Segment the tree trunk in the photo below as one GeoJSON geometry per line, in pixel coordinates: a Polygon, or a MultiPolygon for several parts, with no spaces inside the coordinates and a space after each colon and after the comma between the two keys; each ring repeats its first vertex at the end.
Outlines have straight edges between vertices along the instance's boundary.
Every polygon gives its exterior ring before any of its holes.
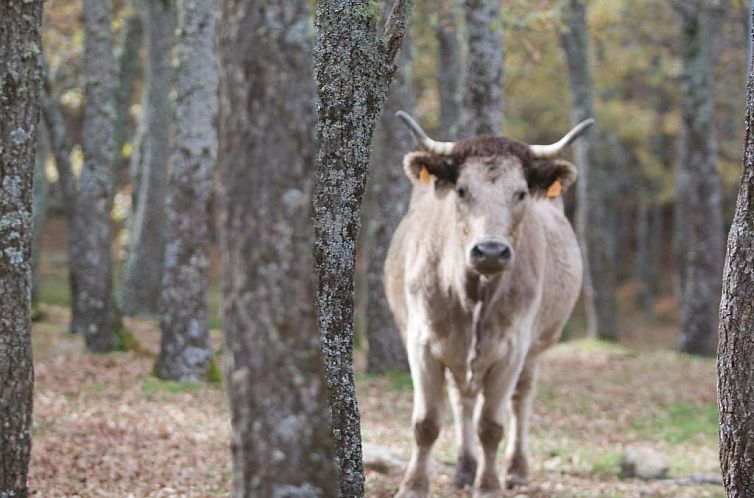
{"type": "Polygon", "coordinates": [[[718,381],[718,402],[720,427],[720,454],[723,482],[729,498],[746,498],[754,496],[754,429],[754,303],[754,227],[751,222],[754,217],[754,73],[750,64],[748,86],[748,100],[746,120],[746,139],[744,152],[743,171],[735,214],[728,238],[719,318],[718,381]]]}
{"type": "Polygon", "coordinates": [[[415,102],[412,77],[410,48],[407,37],[399,59],[395,77],[375,131],[374,148],[371,159],[371,173],[368,183],[368,213],[364,247],[367,252],[367,293],[366,320],[363,328],[368,342],[367,372],[380,374],[392,371],[409,372],[406,350],[396,326],[387,302],[383,280],[385,259],[392,236],[407,208],[411,186],[403,171],[402,156],[412,150],[413,140],[404,127],[400,125],[396,113],[401,109],[413,114],[415,102]]]}
{"type": "Polygon", "coordinates": [[[466,74],[464,103],[468,120],[465,127],[460,133],[464,136],[483,134],[500,134],[502,122],[502,91],[504,60],[503,55],[503,31],[500,0],[466,0],[466,30],[468,38],[468,67],[466,74]]]}
{"type": "MultiPolygon", "coordinates": [[[[617,341],[618,335],[616,309],[614,263],[611,256],[609,235],[612,231],[610,224],[609,208],[611,200],[610,189],[611,181],[608,164],[598,156],[596,140],[598,135],[593,126],[574,146],[574,156],[579,172],[576,193],[577,197],[576,230],[580,240],[584,263],[583,300],[586,308],[587,326],[587,336],[617,341]]],[[[593,87],[590,63],[590,51],[588,29],[586,22],[586,7],[583,0],[567,0],[564,7],[564,22],[561,39],[569,75],[572,99],[571,120],[575,124],[594,115],[593,102],[593,87]]]]}
{"type": "Polygon", "coordinates": [[[212,0],[203,0],[195,2],[181,2],[180,7],[178,37],[176,50],[178,63],[177,71],[176,138],[175,150],[172,156],[168,200],[166,207],[166,242],[161,295],[161,348],[155,371],[159,377],[183,381],[194,381],[206,378],[212,355],[208,332],[207,288],[208,284],[210,203],[213,187],[213,174],[217,151],[217,138],[215,124],[218,105],[218,61],[214,43],[216,19],[215,5],[212,0]]]}
{"type": "Polygon", "coordinates": [[[716,167],[717,151],[714,126],[714,65],[712,47],[716,33],[713,25],[719,16],[705,0],[696,0],[676,3],[681,23],[683,40],[683,58],[681,126],[676,174],[675,240],[678,263],[681,316],[681,332],[678,345],[680,350],[688,353],[709,356],[715,354],[717,343],[718,311],[721,287],[721,272],[723,253],[723,228],[720,204],[720,183],[716,167]]]}
{"type": "Polygon", "coordinates": [[[71,299],[77,303],[79,317],[73,321],[78,333],[85,335],[87,350],[99,352],[117,349],[118,343],[115,328],[115,309],[112,292],[112,266],[111,247],[113,235],[111,212],[113,193],[113,162],[116,74],[116,63],[113,51],[113,36],[111,30],[112,0],[85,0],[84,9],[85,42],[84,59],[84,73],[86,77],[83,134],[84,165],[81,175],[74,222],[77,226],[71,234],[79,234],[80,253],[71,254],[71,266],[77,277],[77,295],[71,299]]]}
{"type": "Polygon", "coordinates": [[[275,0],[223,0],[219,36],[221,64],[220,81],[220,148],[221,253],[223,261],[223,325],[225,333],[227,385],[232,415],[233,497],[271,496],[337,497],[331,435],[329,431],[326,393],[315,314],[311,251],[311,178],[314,147],[314,95],[308,1],[300,0],[279,1],[275,0]]]}
{"type": "Polygon", "coordinates": [[[28,497],[27,475],[31,441],[32,417],[33,368],[30,332],[31,288],[32,192],[35,153],[38,127],[42,45],[41,32],[43,1],[37,0],[21,2],[4,2],[0,19],[0,296],[0,421],[0,496],[23,498],[28,497]]]}
{"type": "Polygon", "coordinates": [[[32,280],[31,297],[33,306],[38,305],[39,291],[39,262],[41,251],[41,238],[46,216],[47,208],[48,184],[45,172],[45,164],[49,148],[49,144],[46,131],[41,122],[37,125],[37,149],[35,159],[32,198],[33,211],[32,228],[33,226],[32,239],[32,280]]]}
{"type": "Polygon", "coordinates": [[[123,147],[133,134],[134,124],[130,112],[135,85],[141,76],[141,65],[139,59],[139,51],[141,47],[143,37],[142,20],[135,1],[131,0],[128,7],[132,12],[125,18],[119,43],[118,60],[117,113],[115,131],[115,154],[119,180],[124,176],[123,165],[128,163],[123,156],[123,147]]]}
{"type": "Polygon", "coordinates": [[[173,119],[169,96],[174,80],[173,71],[170,65],[170,51],[173,44],[175,9],[174,0],[146,0],[143,20],[146,34],[147,57],[146,74],[146,107],[144,111],[145,126],[143,160],[137,199],[130,226],[128,255],[125,267],[121,301],[122,311],[126,314],[155,314],[158,310],[165,241],[165,200],[167,191],[168,165],[170,150],[170,129],[173,119]]]}
{"type": "Polygon", "coordinates": [[[314,259],[317,278],[317,305],[331,411],[331,424],[338,456],[340,497],[362,497],[364,478],[361,450],[360,425],[352,368],[355,251],[360,227],[359,213],[366,182],[373,130],[395,69],[394,65],[413,6],[413,0],[397,0],[387,21],[383,36],[377,34],[376,26],[381,10],[368,0],[320,0],[317,5],[316,20],[318,36],[314,52],[314,64],[319,100],[319,147],[315,180],[314,219],[315,236],[314,259]]]}
{"type": "Polygon", "coordinates": [[[462,123],[463,96],[462,87],[463,68],[462,63],[462,42],[458,20],[456,12],[457,0],[443,0],[439,6],[439,18],[436,31],[438,43],[438,86],[440,114],[439,128],[437,135],[440,140],[454,141],[459,136],[459,127],[462,123]]]}

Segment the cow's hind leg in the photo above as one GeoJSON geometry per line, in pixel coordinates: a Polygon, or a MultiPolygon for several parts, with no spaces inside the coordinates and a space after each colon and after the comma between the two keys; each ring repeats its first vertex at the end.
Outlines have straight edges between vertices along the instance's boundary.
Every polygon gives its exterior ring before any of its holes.
{"type": "Polygon", "coordinates": [[[439,435],[443,402],[444,373],[442,365],[423,348],[409,349],[409,359],[414,390],[414,408],[412,419],[415,442],[407,469],[396,498],[427,498],[429,489],[428,464],[430,451],[433,444],[439,435]]]}
{"type": "Polygon", "coordinates": [[[506,451],[507,470],[506,483],[508,488],[526,485],[528,477],[528,440],[529,420],[534,397],[538,366],[535,360],[526,363],[519,377],[512,399],[512,417],[509,426],[506,451]]]}
{"type": "Polygon", "coordinates": [[[448,369],[447,374],[449,400],[453,411],[455,427],[455,434],[459,452],[454,479],[454,486],[459,489],[473,485],[477,467],[477,445],[474,422],[474,413],[478,397],[461,391],[454,377],[448,369]]]}

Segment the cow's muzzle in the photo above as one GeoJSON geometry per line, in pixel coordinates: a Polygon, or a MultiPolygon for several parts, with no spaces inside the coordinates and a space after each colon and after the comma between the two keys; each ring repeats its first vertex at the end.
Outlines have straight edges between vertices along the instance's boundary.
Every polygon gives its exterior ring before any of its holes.
{"type": "Polygon", "coordinates": [[[472,246],[469,252],[469,261],[472,268],[479,273],[483,275],[492,275],[503,271],[507,266],[511,264],[514,255],[511,247],[504,239],[494,238],[490,238],[478,242],[472,246]]]}

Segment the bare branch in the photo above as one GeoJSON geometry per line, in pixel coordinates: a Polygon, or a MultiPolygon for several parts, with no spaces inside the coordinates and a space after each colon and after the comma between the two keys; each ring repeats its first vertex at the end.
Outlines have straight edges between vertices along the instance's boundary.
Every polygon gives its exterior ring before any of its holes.
{"type": "Polygon", "coordinates": [[[403,39],[407,30],[415,0],[396,0],[386,22],[383,39],[386,49],[385,55],[387,64],[394,64],[403,42],[403,39]]]}

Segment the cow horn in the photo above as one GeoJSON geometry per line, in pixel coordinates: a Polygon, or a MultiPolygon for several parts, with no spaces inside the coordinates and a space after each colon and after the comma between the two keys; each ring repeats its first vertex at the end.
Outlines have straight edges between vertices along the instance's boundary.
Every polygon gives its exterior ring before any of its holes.
{"type": "Polygon", "coordinates": [[[414,118],[404,111],[398,111],[396,115],[408,126],[418,145],[419,145],[426,150],[441,155],[449,156],[454,146],[454,142],[442,142],[436,141],[428,137],[428,136],[414,119],[414,118]]]}
{"type": "Polygon", "coordinates": [[[589,129],[595,122],[594,118],[589,118],[579,123],[572,129],[561,139],[555,143],[547,145],[530,145],[531,151],[536,159],[545,159],[554,157],[566,147],[572,143],[589,129]]]}

